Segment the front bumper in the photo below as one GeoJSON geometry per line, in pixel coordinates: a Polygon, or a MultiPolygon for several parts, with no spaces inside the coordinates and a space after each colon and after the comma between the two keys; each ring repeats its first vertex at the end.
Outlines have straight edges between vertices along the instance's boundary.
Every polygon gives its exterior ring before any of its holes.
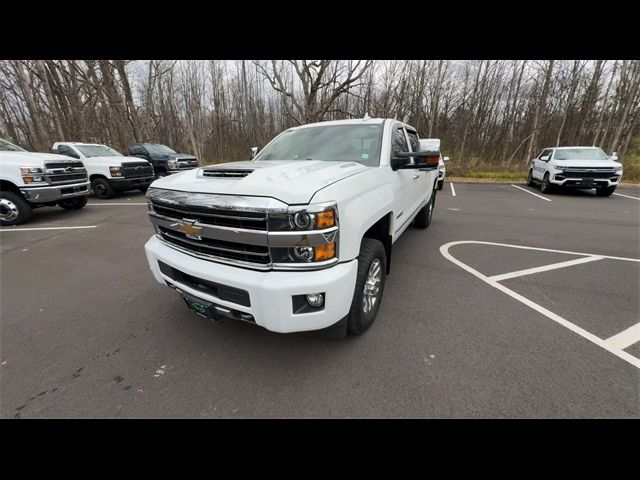
{"type": "Polygon", "coordinates": [[[163,285],[171,284],[190,295],[234,310],[252,315],[256,324],[274,332],[285,333],[318,330],[334,325],[348,314],[354,293],[357,273],[357,260],[338,264],[332,267],[316,271],[295,272],[272,271],[260,272],[199,259],[171,248],[153,235],[146,244],[145,249],[150,268],[156,280],[163,285]],[[223,300],[175,281],[163,274],[159,269],[158,260],[191,276],[235,288],[245,290],[249,293],[250,306],[223,300]],[[325,292],[324,309],[308,313],[293,314],[293,296],[325,292]]]}
{"type": "Polygon", "coordinates": [[[616,186],[620,183],[621,177],[621,172],[614,175],[608,178],[584,178],[577,176],[566,177],[563,173],[558,172],[553,174],[549,182],[555,185],[570,188],[595,188],[616,186]]]}
{"type": "Polygon", "coordinates": [[[438,173],[438,180],[443,180],[445,176],[445,170],[439,170],[438,173]]]}
{"type": "Polygon", "coordinates": [[[32,187],[21,187],[20,190],[25,199],[31,203],[37,204],[41,203],[56,202],[64,199],[82,196],[88,196],[90,183],[87,179],[87,181],[70,184],[52,186],[32,187]]]}
{"type": "Polygon", "coordinates": [[[124,178],[110,178],[109,180],[111,185],[115,190],[122,191],[135,189],[150,185],[156,178],[153,176],[146,176],[148,177],[124,178]]]}

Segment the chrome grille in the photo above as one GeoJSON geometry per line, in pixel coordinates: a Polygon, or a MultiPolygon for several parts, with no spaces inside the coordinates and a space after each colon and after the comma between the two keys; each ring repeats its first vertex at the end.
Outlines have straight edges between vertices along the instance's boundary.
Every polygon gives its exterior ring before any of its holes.
{"type": "Polygon", "coordinates": [[[614,168],[601,168],[595,167],[593,168],[564,168],[562,174],[559,174],[567,178],[595,178],[606,179],[611,177],[616,174],[614,168]]]}
{"type": "Polygon", "coordinates": [[[267,217],[265,212],[237,212],[230,210],[219,209],[195,206],[183,206],[177,207],[172,205],[168,205],[156,200],[152,200],[152,204],[155,212],[163,216],[173,218],[186,218],[193,219],[201,223],[219,226],[267,231],[267,217]]]}
{"type": "Polygon", "coordinates": [[[44,177],[46,182],[52,185],[61,185],[74,183],[88,181],[87,171],[86,170],[81,162],[53,162],[49,163],[45,163],[44,170],[44,177]]]}
{"type": "Polygon", "coordinates": [[[270,264],[270,258],[268,246],[253,245],[212,239],[203,237],[201,240],[191,240],[183,233],[161,226],[158,227],[161,237],[168,242],[186,249],[210,256],[242,261],[266,265],[270,264]]]}

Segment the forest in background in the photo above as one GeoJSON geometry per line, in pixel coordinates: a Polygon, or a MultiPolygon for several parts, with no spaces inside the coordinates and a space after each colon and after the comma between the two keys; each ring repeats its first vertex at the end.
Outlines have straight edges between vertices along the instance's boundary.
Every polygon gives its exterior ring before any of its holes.
{"type": "Polygon", "coordinates": [[[640,180],[640,60],[476,60],[466,61],[434,60],[395,61],[345,60],[237,60],[188,60],[0,60],[0,136],[29,150],[48,152],[55,141],[102,142],[120,151],[133,142],[163,143],[181,152],[192,153],[209,164],[248,159],[250,146],[263,146],[280,131],[299,124],[344,118],[387,117],[403,120],[417,128],[421,138],[441,137],[443,153],[451,158],[448,169],[458,175],[473,175],[479,172],[522,172],[541,148],[562,145],[598,145],[609,154],[617,150],[627,179],[640,180]]]}

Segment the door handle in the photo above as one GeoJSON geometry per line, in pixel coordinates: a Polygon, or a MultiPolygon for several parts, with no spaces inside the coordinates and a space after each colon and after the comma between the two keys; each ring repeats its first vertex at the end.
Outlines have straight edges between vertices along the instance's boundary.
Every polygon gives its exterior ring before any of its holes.
{"type": "Polygon", "coordinates": [[[419,174],[415,175],[411,178],[414,180],[418,179],[420,176],[419,174]]]}

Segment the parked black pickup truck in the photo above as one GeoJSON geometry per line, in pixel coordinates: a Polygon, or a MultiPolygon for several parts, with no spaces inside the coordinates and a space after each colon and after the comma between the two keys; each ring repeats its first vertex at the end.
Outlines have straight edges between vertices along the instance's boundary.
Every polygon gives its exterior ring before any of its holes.
{"type": "Polygon", "coordinates": [[[199,167],[199,161],[195,156],[191,155],[178,153],[165,145],[159,144],[141,143],[143,144],[133,144],[128,147],[128,151],[129,155],[145,159],[152,163],[157,177],[161,177],[199,167]]]}

